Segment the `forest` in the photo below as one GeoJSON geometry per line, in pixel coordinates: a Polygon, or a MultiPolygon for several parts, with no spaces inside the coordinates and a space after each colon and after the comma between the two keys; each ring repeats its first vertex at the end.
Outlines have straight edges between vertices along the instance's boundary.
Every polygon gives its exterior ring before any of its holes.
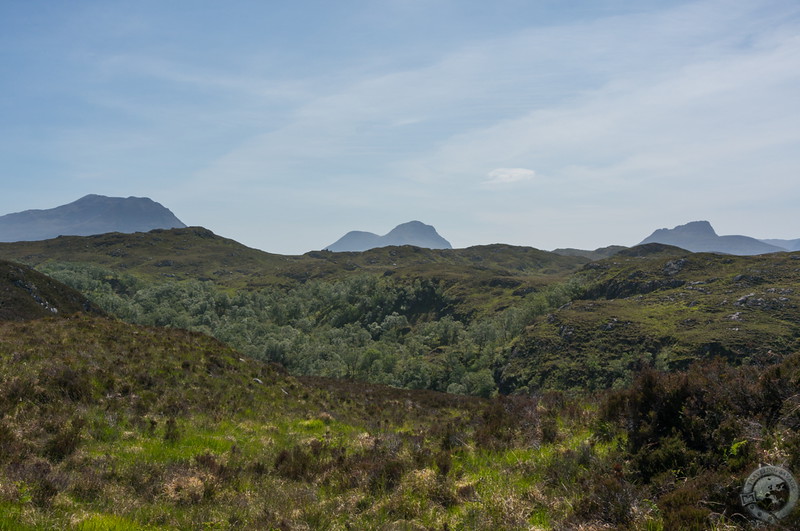
{"type": "Polygon", "coordinates": [[[233,293],[209,281],[189,280],[148,284],[133,276],[90,264],[48,263],[41,271],[89,296],[92,301],[108,313],[131,323],[186,329],[206,333],[256,359],[279,363],[295,374],[351,379],[412,389],[423,389],[488,397],[498,393],[493,371],[507,358],[512,344],[530,321],[569,302],[580,291],[580,283],[574,280],[552,284],[525,297],[520,303],[492,315],[471,318],[454,312],[454,304],[435,279],[409,279],[363,274],[333,281],[314,280],[283,289],[239,290],[233,293]]]}

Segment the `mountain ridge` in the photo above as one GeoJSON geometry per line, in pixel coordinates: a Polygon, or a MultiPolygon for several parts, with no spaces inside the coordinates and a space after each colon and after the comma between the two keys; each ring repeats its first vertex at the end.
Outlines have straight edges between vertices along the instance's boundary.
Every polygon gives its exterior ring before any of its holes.
{"type": "Polygon", "coordinates": [[[777,252],[784,252],[790,249],[779,247],[751,237],[739,235],[729,235],[719,236],[708,221],[702,221],[693,221],[670,229],[664,228],[658,229],[645,239],[641,241],[639,245],[651,243],[658,243],[675,246],[693,252],[713,252],[737,255],[756,255],[777,252]]]}
{"type": "Polygon", "coordinates": [[[94,194],[89,194],[71,203],[48,209],[31,209],[0,216],[0,241],[6,242],[47,240],[62,235],[88,236],[113,232],[127,233],[146,232],[155,229],[186,228],[185,224],[174,215],[169,209],[147,197],[111,197],[94,194]]]}
{"type": "Polygon", "coordinates": [[[350,231],[338,240],[324,249],[335,252],[360,252],[380,247],[410,245],[431,249],[452,249],[452,245],[447,240],[440,236],[434,227],[415,220],[398,225],[388,233],[382,236],[367,231],[350,231]]]}

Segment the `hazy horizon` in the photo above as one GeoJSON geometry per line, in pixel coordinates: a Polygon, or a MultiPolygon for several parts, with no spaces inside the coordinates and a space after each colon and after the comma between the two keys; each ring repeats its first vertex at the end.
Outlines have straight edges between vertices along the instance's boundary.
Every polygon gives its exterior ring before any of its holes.
{"type": "Polygon", "coordinates": [[[708,219],[719,235],[738,234],[767,239],[798,239],[797,205],[800,200],[800,3],[784,0],[535,2],[413,1],[296,2],[283,5],[260,2],[105,2],[96,0],[42,5],[9,2],[0,6],[0,65],[13,74],[0,78],[0,158],[4,174],[0,214],[65,205],[87,194],[148,197],[170,209],[181,220],[270,253],[297,254],[325,247],[353,229],[384,235],[397,225],[415,219],[432,226],[456,248],[498,242],[547,249],[634,245],[655,230],[708,219]]]}

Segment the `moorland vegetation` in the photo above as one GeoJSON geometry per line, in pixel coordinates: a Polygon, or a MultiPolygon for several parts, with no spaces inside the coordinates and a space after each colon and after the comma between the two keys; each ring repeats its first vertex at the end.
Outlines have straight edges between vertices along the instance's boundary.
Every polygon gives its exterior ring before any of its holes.
{"type": "MultiPolygon", "coordinates": [[[[797,292],[800,287],[800,253],[745,257],[693,253],[652,243],[595,262],[504,245],[451,251],[390,248],[364,253],[311,253],[300,258],[261,254],[197,229],[181,229],[124,237],[120,235],[0,245],[2,255],[26,262],[71,286],[111,317],[77,308],[0,325],[0,529],[170,529],[174,528],[267,529],[745,529],[755,526],[744,514],[738,496],[746,476],[762,462],[800,470],[800,367],[797,292]]],[[[790,530],[800,525],[796,512],[773,528],[790,530]]]]}

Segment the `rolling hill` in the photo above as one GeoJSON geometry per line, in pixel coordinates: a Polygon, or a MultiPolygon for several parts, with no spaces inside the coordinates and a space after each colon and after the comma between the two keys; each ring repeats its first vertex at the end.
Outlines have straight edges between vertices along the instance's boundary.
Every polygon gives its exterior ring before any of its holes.
{"type": "Polygon", "coordinates": [[[496,244],[462,249],[428,249],[410,246],[377,248],[362,252],[313,251],[300,256],[277,255],[250,248],[200,227],[190,227],[184,229],[156,230],[145,233],[125,234],[115,233],[84,237],[65,236],[49,240],[30,242],[0,243],[0,257],[41,268],[53,263],[90,264],[155,283],[195,280],[211,283],[226,290],[254,290],[277,287],[282,289],[315,280],[333,281],[360,275],[392,276],[405,279],[424,278],[443,283],[455,299],[464,302],[462,313],[471,313],[505,305],[516,298],[556,279],[562,279],[589,261],[585,258],[563,256],[531,248],[496,244]]]}
{"type": "Polygon", "coordinates": [[[654,366],[664,370],[684,369],[696,360],[720,357],[733,364],[767,363],[800,350],[800,253],[783,253],[755,256],[732,256],[704,253],[689,254],[677,248],[653,243],[623,251],[610,258],[588,264],[575,276],[581,278],[582,292],[566,306],[534,320],[515,344],[508,359],[496,368],[504,391],[519,389],[602,389],[623,385],[629,375],[642,367],[654,366]]]}
{"type": "MultiPolygon", "coordinates": [[[[740,485],[760,462],[776,462],[795,469],[800,463],[797,404],[800,358],[773,352],[763,363],[740,367],[711,362],[695,366],[683,374],[661,374],[646,368],[617,390],[578,400],[561,393],[527,393],[493,400],[319,378],[293,378],[274,365],[253,360],[205,335],[172,328],[138,326],[80,312],[68,318],[46,318],[0,323],[0,529],[271,529],[663,529],[755,529],[741,512],[740,485]]],[[[654,244],[584,269],[587,285],[582,302],[593,305],[642,296],[641,307],[666,301],[696,307],[671,290],[692,287],[688,295],[737,295],[736,287],[764,290],[739,302],[744,323],[762,323],[757,312],[785,312],[777,285],[793,286],[797,272],[797,255],[783,255],[787,263],[686,253],[654,244]],[[716,281],[705,276],[712,269],[720,272],[716,281]]],[[[562,324],[577,323],[572,312],[596,312],[575,302],[554,312],[562,324]]],[[[622,319],[602,320],[601,334],[632,327],[622,319]]],[[[563,336],[598,332],[596,325],[580,329],[557,327],[563,336]]],[[[797,511],[780,523],[786,528],[797,528],[797,511]]],[[[593,365],[579,356],[575,363],[593,365]]],[[[625,332],[618,339],[638,337],[625,332]]]]}

